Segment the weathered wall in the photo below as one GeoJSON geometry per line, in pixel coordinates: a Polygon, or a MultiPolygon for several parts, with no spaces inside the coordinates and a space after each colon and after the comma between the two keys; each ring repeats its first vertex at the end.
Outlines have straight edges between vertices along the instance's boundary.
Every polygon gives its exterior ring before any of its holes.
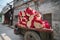
{"type": "MultiPolygon", "coordinates": [[[[54,30],[54,38],[58,40],[60,40],[60,0],[46,0],[42,3],[39,3],[39,10],[42,14],[51,13],[52,13],[52,27],[54,30]]],[[[23,11],[27,6],[27,5],[23,5],[23,6],[17,9],[15,9],[15,13],[14,13],[16,16],[21,9],[23,11]]],[[[33,5],[29,7],[32,7],[34,10],[35,8],[35,6],[33,2],[32,1],[29,5],[33,5]]],[[[19,5],[21,3],[16,4],[19,5]]]]}
{"type": "MultiPolygon", "coordinates": [[[[15,15],[18,15],[19,11],[24,11],[28,6],[28,4],[26,4],[22,6],[14,9],[14,24],[15,23],[17,22],[15,20],[18,18],[15,18],[15,15]]],[[[14,3],[14,7],[15,7],[24,3],[23,1],[19,1],[14,3]]],[[[35,9],[35,6],[33,2],[30,2],[29,5],[32,9],[35,9]]]]}
{"type": "Polygon", "coordinates": [[[52,13],[52,27],[54,30],[54,37],[56,40],[60,40],[60,0],[46,0],[45,2],[41,4],[39,8],[40,12],[41,12],[43,13],[41,14],[52,13]]]}

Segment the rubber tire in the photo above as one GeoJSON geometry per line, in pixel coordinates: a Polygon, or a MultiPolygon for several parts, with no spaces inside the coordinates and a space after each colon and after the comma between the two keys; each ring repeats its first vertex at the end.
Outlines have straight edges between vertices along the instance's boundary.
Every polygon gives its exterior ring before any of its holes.
{"type": "Polygon", "coordinates": [[[26,32],[24,36],[24,40],[29,40],[26,38],[30,35],[32,35],[35,39],[36,40],[41,40],[40,36],[35,32],[33,31],[30,31],[26,32]]]}

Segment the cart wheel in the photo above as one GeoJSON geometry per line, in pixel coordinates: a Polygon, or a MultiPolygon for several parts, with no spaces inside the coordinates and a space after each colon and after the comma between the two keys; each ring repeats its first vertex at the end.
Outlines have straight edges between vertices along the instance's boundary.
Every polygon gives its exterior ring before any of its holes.
{"type": "Polygon", "coordinates": [[[29,31],[25,33],[27,34],[24,35],[24,40],[41,40],[40,36],[35,32],[33,31],[29,31]]]}

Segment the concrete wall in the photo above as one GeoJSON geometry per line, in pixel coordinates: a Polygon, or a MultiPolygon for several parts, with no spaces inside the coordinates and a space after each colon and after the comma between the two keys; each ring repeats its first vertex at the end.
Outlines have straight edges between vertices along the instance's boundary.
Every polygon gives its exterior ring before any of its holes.
{"type": "Polygon", "coordinates": [[[54,30],[54,37],[56,40],[60,40],[60,12],[58,13],[57,11],[57,13],[52,15],[52,27],[54,30]]]}
{"type": "MultiPolygon", "coordinates": [[[[60,40],[60,34],[59,36],[60,32],[60,0],[46,0],[42,3],[39,3],[39,10],[42,14],[51,13],[52,13],[52,27],[54,30],[54,37],[56,40],[60,40]]],[[[20,10],[23,11],[27,6],[28,5],[23,5],[23,6],[14,10],[14,14],[17,15],[20,10]]],[[[33,2],[29,3],[30,7],[32,7],[34,10],[35,8],[35,6],[33,2]],[[33,6],[31,6],[31,5],[32,5],[33,6]]],[[[21,3],[16,4],[19,5],[21,3]]]]}
{"type": "MultiPolygon", "coordinates": [[[[14,9],[14,15],[17,15],[19,11],[24,11],[28,7],[28,4],[26,4],[22,6],[15,9],[14,9]]],[[[30,2],[29,5],[32,9],[35,9],[35,6],[33,2],[30,2]]],[[[18,5],[21,5],[22,3],[20,4],[20,2],[17,2],[14,4],[14,7],[18,6],[18,5]]],[[[22,1],[21,1],[22,2],[22,1]]]]}
{"type": "MultiPolygon", "coordinates": [[[[20,7],[14,9],[14,22],[15,23],[17,22],[15,20],[17,20],[17,18],[15,18],[15,15],[18,15],[19,11],[23,11],[29,6],[33,9],[35,9],[35,6],[33,2],[31,2],[29,3],[24,5],[20,7]],[[28,4],[29,4],[29,5],[28,6],[28,4]]],[[[24,3],[23,1],[19,1],[14,3],[14,7],[18,6],[24,3]]]]}
{"type": "Polygon", "coordinates": [[[60,0],[49,0],[51,1],[47,1],[43,3],[40,5],[39,9],[42,14],[51,13],[52,13],[52,27],[54,30],[54,37],[56,40],[60,40],[60,0]]]}

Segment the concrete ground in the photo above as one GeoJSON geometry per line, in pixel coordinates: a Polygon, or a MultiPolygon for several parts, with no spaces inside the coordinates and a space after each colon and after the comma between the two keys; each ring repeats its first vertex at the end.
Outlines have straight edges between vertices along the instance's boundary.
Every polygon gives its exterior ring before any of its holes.
{"type": "Polygon", "coordinates": [[[23,36],[21,35],[16,35],[14,34],[14,30],[11,28],[6,26],[9,26],[7,25],[2,25],[0,22],[0,40],[23,40],[23,36]]]}

